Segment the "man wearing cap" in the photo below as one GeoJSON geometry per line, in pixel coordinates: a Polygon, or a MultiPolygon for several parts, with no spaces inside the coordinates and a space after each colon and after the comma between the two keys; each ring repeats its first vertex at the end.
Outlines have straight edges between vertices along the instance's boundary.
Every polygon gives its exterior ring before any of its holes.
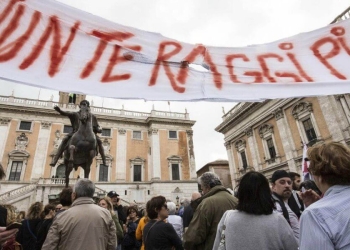
{"type": "Polygon", "coordinates": [[[284,216],[287,221],[290,225],[293,231],[295,237],[299,242],[299,223],[297,215],[292,211],[288,204],[288,200],[292,194],[292,181],[289,174],[284,170],[278,170],[273,173],[271,180],[272,184],[273,198],[275,200],[276,210],[279,213],[284,216]]]}
{"type": "Polygon", "coordinates": [[[113,206],[115,213],[118,213],[118,217],[121,225],[123,228],[123,224],[127,223],[126,222],[126,215],[125,215],[123,207],[120,202],[119,193],[118,195],[115,191],[111,191],[106,195],[109,197],[110,197],[113,204],[113,206]]]}

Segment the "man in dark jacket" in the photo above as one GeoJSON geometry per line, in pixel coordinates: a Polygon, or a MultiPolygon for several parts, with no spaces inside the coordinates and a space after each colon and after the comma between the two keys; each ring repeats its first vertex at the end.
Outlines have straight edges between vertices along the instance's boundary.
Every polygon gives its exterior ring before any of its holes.
{"type": "Polygon", "coordinates": [[[220,221],[224,213],[228,210],[235,209],[238,203],[237,199],[230,194],[222,184],[218,176],[212,172],[205,172],[198,180],[202,190],[203,196],[195,201],[193,205],[194,213],[193,217],[187,230],[184,235],[184,249],[212,250],[215,239],[218,224],[220,221]]]}
{"type": "Polygon", "coordinates": [[[294,172],[289,172],[290,177],[292,181],[292,194],[290,198],[288,200],[288,205],[297,216],[299,219],[301,215],[301,214],[304,209],[304,205],[297,192],[298,190],[299,192],[299,187],[301,182],[301,178],[299,174],[294,172]]]}
{"type": "Polygon", "coordinates": [[[113,204],[114,211],[118,214],[118,217],[122,227],[124,226],[122,225],[126,223],[126,215],[120,201],[119,194],[118,195],[115,191],[111,191],[106,195],[109,197],[110,197],[113,204]]]}
{"type": "Polygon", "coordinates": [[[191,203],[184,208],[183,221],[183,225],[184,231],[185,233],[193,217],[193,211],[192,206],[194,201],[201,197],[201,194],[198,192],[193,192],[191,198],[191,203]]]}

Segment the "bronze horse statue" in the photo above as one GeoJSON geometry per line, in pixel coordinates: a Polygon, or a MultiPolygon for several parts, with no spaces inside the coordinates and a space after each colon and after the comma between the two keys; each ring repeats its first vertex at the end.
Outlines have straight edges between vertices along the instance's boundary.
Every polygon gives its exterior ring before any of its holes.
{"type": "Polygon", "coordinates": [[[65,177],[66,187],[68,187],[69,181],[69,175],[73,169],[77,170],[80,165],[84,170],[84,178],[88,178],[89,176],[91,165],[95,156],[97,152],[96,143],[97,145],[96,136],[93,131],[92,120],[92,116],[89,106],[82,106],[78,113],[79,117],[79,128],[70,139],[64,153],[64,164],[66,167],[65,173],[65,177]]]}

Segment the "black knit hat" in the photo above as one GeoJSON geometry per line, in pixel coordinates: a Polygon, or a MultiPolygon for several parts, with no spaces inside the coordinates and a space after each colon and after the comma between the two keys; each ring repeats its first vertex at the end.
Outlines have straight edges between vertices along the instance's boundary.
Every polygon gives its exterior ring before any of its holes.
{"type": "Polygon", "coordinates": [[[271,181],[273,183],[275,183],[275,181],[281,178],[285,178],[286,177],[290,178],[290,175],[284,170],[278,170],[274,172],[272,176],[271,181]]]}

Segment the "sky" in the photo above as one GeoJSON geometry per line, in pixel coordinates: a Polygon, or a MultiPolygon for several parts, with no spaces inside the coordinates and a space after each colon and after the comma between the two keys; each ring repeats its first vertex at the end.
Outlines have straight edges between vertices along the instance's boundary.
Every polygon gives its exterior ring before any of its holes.
{"type": "MultiPolygon", "coordinates": [[[[327,25],[350,5],[350,1],[320,0],[264,0],[153,0],[58,0],[63,3],[120,24],[137,28],[143,30],[160,33],[165,36],[187,43],[200,43],[211,46],[234,47],[242,47],[250,45],[267,43],[304,32],[311,31],[327,25]]],[[[214,130],[222,121],[223,111],[227,112],[237,103],[229,102],[170,102],[170,106],[165,102],[157,101],[123,100],[104,98],[93,96],[87,96],[87,100],[93,100],[95,106],[100,106],[112,108],[121,108],[138,111],[150,112],[153,104],[156,110],[183,112],[187,109],[191,119],[196,121],[194,128],[194,146],[197,170],[209,162],[219,159],[228,159],[224,143],[224,136],[214,130]]],[[[13,90],[15,96],[20,97],[47,100],[54,94],[54,101],[58,101],[58,92],[45,89],[41,89],[0,80],[0,95],[11,95],[13,90]]]]}

